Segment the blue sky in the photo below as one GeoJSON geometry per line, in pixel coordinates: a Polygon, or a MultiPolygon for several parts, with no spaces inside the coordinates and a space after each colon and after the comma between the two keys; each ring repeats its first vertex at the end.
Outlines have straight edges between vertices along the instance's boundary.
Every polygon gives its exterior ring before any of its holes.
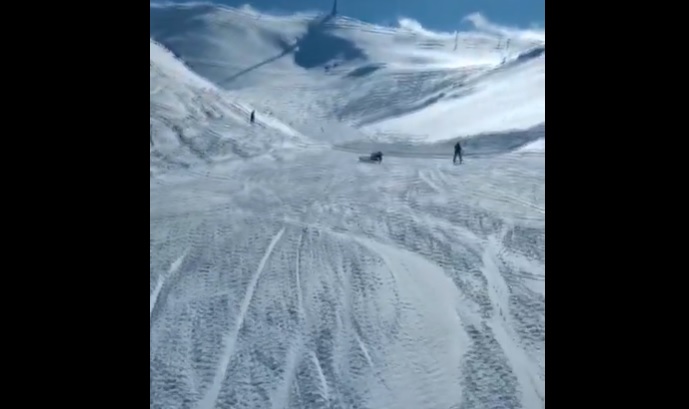
{"type": "MultiPolygon", "coordinates": [[[[525,28],[545,28],[545,0],[338,0],[338,13],[374,24],[395,25],[399,17],[415,19],[426,29],[451,32],[457,29],[465,29],[469,26],[462,20],[465,16],[478,12],[491,22],[498,25],[525,28]]],[[[249,4],[260,11],[281,13],[299,11],[312,11],[316,10],[327,11],[332,8],[332,0],[215,0],[211,2],[235,6],[249,4]]]]}

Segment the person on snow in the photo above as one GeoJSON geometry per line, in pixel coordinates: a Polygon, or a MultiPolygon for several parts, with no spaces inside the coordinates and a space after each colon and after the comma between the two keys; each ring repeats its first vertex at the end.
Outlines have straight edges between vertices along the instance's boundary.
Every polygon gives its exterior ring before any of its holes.
{"type": "Polygon", "coordinates": [[[383,155],[382,152],[378,151],[376,152],[375,152],[370,155],[370,159],[373,161],[382,162],[383,155]]]}
{"type": "Polygon", "coordinates": [[[254,123],[255,117],[255,110],[252,110],[250,116],[250,122],[253,123],[254,123]]]}
{"type": "Polygon", "coordinates": [[[459,141],[455,144],[454,149],[453,164],[456,163],[457,158],[459,158],[459,162],[461,165],[462,161],[462,149],[459,141]]]}

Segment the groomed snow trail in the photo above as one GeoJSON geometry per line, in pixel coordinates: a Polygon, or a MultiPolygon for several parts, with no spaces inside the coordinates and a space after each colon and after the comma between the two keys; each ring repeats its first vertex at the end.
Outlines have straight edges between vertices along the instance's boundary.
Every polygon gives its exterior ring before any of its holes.
{"type": "MultiPolygon", "coordinates": [[[[150,317],[150,407],[158,409],[264,408],[467,409],[504,408],[545,408],[545,161],[544,129],[504,135],[471,136],[463,165],[452,165],[452,141],[414,139],[412,145],[395,145],[401,136],[377,136],[392,152],[380,165],[358,163],[359,148],[377,143],[359,130],[337,123],[332,113],[356,113],[358,122],[398,127],[413,115],[433,124],[434,106],[407,111],[415,93],[407,85],[436,92],[435,85],[421,85],[427,73],[414,77],[414,61],[426,54],[408,55],[408,49],[370,45],[395,43],[436,44],[344,18],[336,28],[357,41],[369,52],[410,73],[385,95],[375,76],[366,77],[363,88],[378,91],[368,99],[356,93],[341,101],[355,83],[328,92],[314,87],[313,74],[281,59],[266,64],[267,73],[283,73],[296,90],[272,89],[274,78],[250,84],[256,73],[247,74],[241,90],[196,76],[159,45],[151,42],[150,317]],[[385,111],[377,102],[392,98],[399,91],[409,100],[385,111]],[[273,111],[258,110],[256,124],[247,124],[248,111],[268,100],[273,111]],[[376,111],[358,113],[356,99],[376,106],[376,111]]],[[[275,28],[279,18],[225,10],[233,19],[215,24],[248,37],[258,60],[269,55],[267,32],[252,30],[255,23],[275,28]]],[[[491,39],[465,40],[478,46],[461,64],[490,63],[494,55],[478,47],[491,39]]],[[[302,21],[297,18],[279,35],[299,34],[302,21]]],[[[509,67],[495,73],[502,87],[509,83],[509,67]]],[[[194,61],[209,70],[215,62],[199,54],[194,61]]],[[[539,76],[539,70],[527,65],[513,72],[539,76]]],[[[441,55],[438,62],[444,70],[457,62],[441,55]]],[[[452,82],[437,77],[440,88],[452,82]]],[[[194,13],[209,6],[188,6],[194,13]]],[[[215,42],[205,32],[204,41],[215,42]]]]}
{"type": "MultiPolygon", "coordinates": [[[[166,278],[157,302],[159,313],[152,316],[151,408],[266,407],[410,408],[487,407],[531,408],[544,406],[544,249],[542,156],[507,157],[456,166],[446,161],[392,158],[381,166],[356,164],[354,156],[340,152],[319,152],[293,161],[249,162],[216,167],[206,175],[151,188],[151,247],[162,268],[187,253],[177,273],[166,278]],[[490,169],[501,169],[492,178],[490,169]]],[[[151,272],[152,285],[159,282],[158,270],[154,265],[151,272]]]]}

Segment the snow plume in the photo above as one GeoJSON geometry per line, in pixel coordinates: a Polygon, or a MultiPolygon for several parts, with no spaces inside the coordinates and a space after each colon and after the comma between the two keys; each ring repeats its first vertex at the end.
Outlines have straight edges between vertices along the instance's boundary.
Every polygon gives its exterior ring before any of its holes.
{"type": "Polygon", "coordinates": [[[514,27],[509,27],[498,25],[490,21],[480,13],[473,13],[463,18],[472,24],[477,30],[494,34],[504,37],[529,41],[536,41],[545,43],[545,28],[536,27],[529,29],[522,29],[514,27]]]}
{"type": "MultiPolygon", "coordinates": [[[[461,19],[470,23],[475,31],[500,37],[531,42],[540,42],[545,43],[545,29],[540,27],[534,27],[527,29],[499,25],[490,21],[480,13],[473,13],[461,19]]],[[[405,17],[400,17],[397,22],[399,28],[405,31],[431,38],[442,39],[451,38],[455,36],[455,32],[450,32],[432,31],[423,27],[421,23],[411,18],[405,17]]]]}
{"type": "Polygon", "coordinates": [[[454,33],[450,33],[434,31],[430,31],[426,29],[417,21],[410,18],[402,17],[398,19],[398,24],[399,28],[409,31],[413,33],[423,35],[429,37],[441,38],[452,37],[454,36],[454,33]]]}

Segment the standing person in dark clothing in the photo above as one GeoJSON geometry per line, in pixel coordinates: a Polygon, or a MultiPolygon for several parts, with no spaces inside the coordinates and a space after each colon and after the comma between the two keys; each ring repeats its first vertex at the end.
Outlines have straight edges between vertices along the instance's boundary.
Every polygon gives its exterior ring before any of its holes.
{"type": "Polygon", "coordinates": [[[250,122],[253,123],[254,123],[255,117],[255,110],[252,110],[251,113],[250,118],[250,122]]]}
{"type": "Polygon", "coordinates": [[[462,161],[462,149],[459,141],[455,144],[454,151],[453,163],[456,163],[457,158],[459,158],[459,162],[461,165],[462,161]]]}

